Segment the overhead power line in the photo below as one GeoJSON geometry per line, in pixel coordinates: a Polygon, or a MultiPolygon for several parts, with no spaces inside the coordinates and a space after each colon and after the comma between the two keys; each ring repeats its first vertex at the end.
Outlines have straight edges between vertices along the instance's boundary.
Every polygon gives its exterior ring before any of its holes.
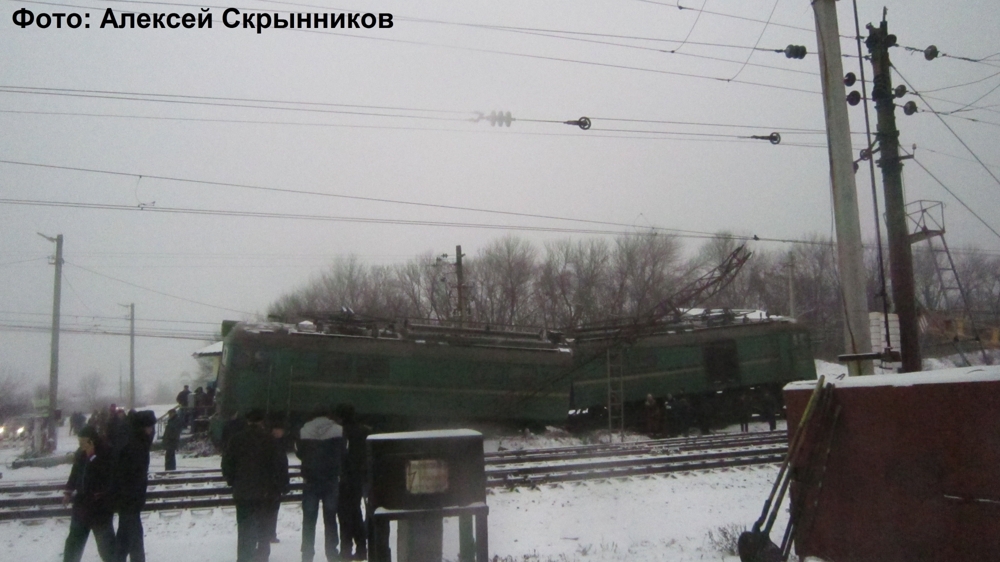
{"type": "MultiPolygon", "coordinates": [[[[135,337],[150,338],[213,341],[218,335],[214,333],[155,331],[135,330],[135,337]]],[[[130,336],[131,332],[126,329],[119,330],[97,327],[84,327],[60,326],[60,333],[86,334],[93,335],[130,336]]],[[[52,329],[51,325],[37,325],[0,322],[0,331],[16,331],[49,333],[52,329]]]]}
{"type": "Polygon", "coordinates": [[[254,313],[244,311],[211,304],[168,293],[140,285],[118,278],[104,274],[86,267],[74,264],[64,260],[65,264],[101,277],[108,279],[143,290],[171,298],[211,308],[253,316],[254,313]]]}
{"type": "Polygon", "coordinates": [[[945,184],[934,174],[921,163],[915,156],[912,160],[932,178],[960,204],[982,224],[995,235],[1000,239],[1000,233],[992,226],[988,223],[966,203],[952,190],[945,184]]]}
{"type": "MultiPolygon", "coordinates": [[[[135,322],[178,324],[195,324],[202,325],[219,326],[219,322],[184,320],[142,318],[136,317],[135,322]]],[[[110,320],[129,321],[129,316],[89,315],[77,315],[61,313],[61,317],[66,318],[106,320],[110,320]]],[[[5,315],[50,317],[52,312],[26,312],[18,311],[0,310],[0,314],[5,315]]]]}
{"type": "MultiPolygon", "coordinates": [[[[766,21],[760,19],[742,16],[721,12],[707,10],[703,10],[703,13],[721,17],[758,23],[763,23],[780,27],[815,33],[814,29],[805,27],[766,21]]],[[[681,5],[678,3],[674,3],[652,0],[634,0],[643,3],[676,8],[683,10],[692,10],[696,8],[681,5]]]]}
{"type": "Polygon", "coordinates": [[[946,121],[942,116],[937,113],[931,105],[913,86],[899,71],[897,67],[893,67],[896,73],[907,86],[912,91],[934,112],[934,114],[949,131],[980,165],[994,180],[1000,187],[1000,180],[969,146],[946,121]]]}
{"type": "MultiPolygon", "coordinates": [[[[290,189],[244,184],[155,175],[77,167],[21,162],[1,159],[0,163],[93,173],[199,184],[291,194],[354,200],[449,210],[454,210],[539,219],[563,221],[624,228],[633,228],[630,224],[533,213],[528,213],[452,205],[427,203],[412,201],[290,189]]],[[[696,231],[689,231],[659,227],[650,227],[658,231],[708,235],[712,233],[696,231]]],[[[163,207],[145,206],[141,207],[113,205],[111,207],[129,210],[163,210],[163,207]]],[[[323,220],[353,220],[348,217],[328,217],[323,220]]],[[[363,222],[374,222],[379,219],[364,219],[363,222]]],[[[264,213],[260,216],[271,216],[273,213],[264,213]]],[[[183,212],[197,212],[197,210],[190,209],[183,212]]]]}

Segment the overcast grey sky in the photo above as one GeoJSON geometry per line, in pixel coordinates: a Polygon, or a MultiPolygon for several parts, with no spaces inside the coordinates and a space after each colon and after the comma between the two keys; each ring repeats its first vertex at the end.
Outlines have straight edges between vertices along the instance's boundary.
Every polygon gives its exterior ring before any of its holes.
{"type": "MultiPolygon", "coordinates": [[[[65,235],[64,325],[124,330],[124,304],[135,302],[139,330],[212,331],[223,318],[243,319],[309,279],[338,256],[357,254],[372,264],[403,261],[427,251],[451,253],[457,243],[470,255],[505,231],[468,224],[635,231],[653,226],[699,232],[727,230],[768,239],[832,233],[827,161],[812,9],[807,0],[681,0],[653,0],[497,1],[464,0],[358,1],[353,3],[216,1],[203,4],[78,0],[4,1],[0,29],[0,161],[108,171],[114,174],[1,163],[0,175],[0,326],[46,326],[51,309],[53,268],[45,261],[55,248],[35,233],[65,235]],[[226,29],[221,16],[228,6],[245,10],[391,12],[394,27],[356,30],[226,29]],[[98,29],[106,8],[153,13],[192,12],[211,7],[213,29],[98,29]],[[621,227],[250,189],[224,183],[617,222],[621,227]],[[24,7],[36,13],[89,13],[90,29],[17,27],[11,16],[24,7]],[[167,213],[168,208],[391,220],[397,224],[167,213]],[[15,205],[10,200],[82,203],[132,208],[127,210],[15,205]],[[470,120],[495,110],[510,111],[515,120],[508,129],[470,120]],[[750,46],[771,50],[802,43],[811,53],[802,61],[750,46]],[[560,122],[583,116],[594,120],[589,132],[560,122]],[[740,137],[781,132],[781,145],[740,137]],[[400,220],[466,224],[459,226],[399,224],[400,220]]],[[[991,59],[977,64],[949,56],[929,62],[900,48],[892,52],[894,65],[940,112],[977,106],[944,119],[995,175],[1000,176],[1000,75],[1000,4],[992,1],[887,1],[890,29],[905,47],[935,46],[948,55],[991,59]]],[[[992,226],[1000,231],[1000,186],[932,112],[905,117],[900,110],[901,145],[917,145],[918,159],[992,226]]],[[[128,338],[66,333],[61,339],[62,388],[72,392],[79,377],[96,370],[113,379],[128,366],[128,338]]],[[[945,200],[949,244],[1000,252],[1000,240],[912,161],[904,169],[907,200],[945,200]]],[[[189,354],[204,344],[184,339],[139,338],[136,373],[145,386],[195,368],[189,354]]],[[[0,333],[0,366],[44,382],[49,368],[49,334],[5,327],[0,333]]],[[[857,175],[865,237],[873,240],[874,225],[867,171],[857,175]]],[[[880,20],[883,3],[859,1],[861,25],[880,20]]],[[[512,230],[533,242],[592,234],[512,230]]],[[[841,34],[854,37],[852,2],[840,1],[841,34]]],[[[860,106],[850,109],[853,131],[865,130],[860,106]]],[[[843,39],[844,54],[857,55],[854,40],[843,39]]],[[[857,72],[858,59],[845,58],[845,70],[857,72]]]]}

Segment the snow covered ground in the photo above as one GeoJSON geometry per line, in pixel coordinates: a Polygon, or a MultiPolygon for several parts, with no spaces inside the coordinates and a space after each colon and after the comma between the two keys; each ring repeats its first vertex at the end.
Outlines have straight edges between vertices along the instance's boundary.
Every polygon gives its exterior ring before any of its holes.
{"type": "MultiPolygon", "coordinates": [[[[495,491],[488,496],[490,541],[490,554],[513,562],[655,560],[739,560],[718,551],[709,541],[709,532],[728,525],[748,526],[757,518],[777,471],[776,465],[580,483],[547,485],[538,488],[495,491]]],[[[188,562],[213,562],[235,558],[236,532],[234,508],[150,513],[144,516],[147,554],[151,560],[176,559],[188,562]]],[[[59,560],[68,528],[68,518],[22,522],[0,522],[0,560],[59,560]]],[[[302,513],[296,504],[284,504],[280,512],[278,535],[282,542],[273,546],[271,560],[275,562],[297,562],[302,513]]],[[[29,468],[13,471],[5,469],[3,481],[18,480],[63,480],[69,471],[66,466],[43,469],[29,468]]],[[[454,561],[458,553],[457,522],[451,519],[445,524],[445,558],[454,561]]],[[[178,458],[179,468],[218,467],[218,457],[178,458]]],[[[89,544],[83,562],[99,561],[95,546],[89,544]]],[[[152,466],[162,466],[162,455],[153,453],[152,466]]],[[[774,534],[780,534],[784,527],[784,520],[779,517],[774,534]]],[[[532,437],[516,439],[532,446],[532,437]]],[[[554,438],[541,436],[537,440],[542,443],[554,438]]]]}

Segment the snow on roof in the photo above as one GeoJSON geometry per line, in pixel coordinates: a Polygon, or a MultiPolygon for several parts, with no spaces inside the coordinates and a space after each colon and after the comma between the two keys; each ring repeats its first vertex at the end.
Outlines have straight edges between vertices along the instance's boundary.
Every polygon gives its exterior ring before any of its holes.
{"type": "Polygon", "coordinates": [[[194,352],[192,355],[197,358],[214,356],[222,354],[223,346],[223,342],[219,341],[210,345],[199,350],[194,352]]]}
{"type": "Polygon", "coordinates": [[[459,437],[482,437],[481,433],[473,430],[465,429],[454,429],[452,430],[433,430],[409,432],[393,433],[377,434],[369,436],[367,440],[391,440],[414,439],[429,439],[459,437]]]}
{"type": "MultiPolygon", "coordinates": [[[[1000,366],[975,366],[969,367],[947,369],[908,373],[899,373],[851,377],[827,377],[826,381],[832,383],[839,388],[849,388],[887,386],[900,387],[930,384],[944,384],[1000,381],[1000,366]]],[[[815,381],[796,381],[785,386],[785,390],[808,390],[815,387],[815,381]]]]}

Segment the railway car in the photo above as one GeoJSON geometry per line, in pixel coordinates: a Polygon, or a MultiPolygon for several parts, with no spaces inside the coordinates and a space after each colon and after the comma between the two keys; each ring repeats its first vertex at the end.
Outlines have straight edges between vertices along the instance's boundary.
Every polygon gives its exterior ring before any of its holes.
{"type": "Polygon", "coordinates": [[[580,335],[574,343],[575,371],[573,378],[574,405],[576,409],[597,410],[608,403],[609,387],[620,393],[627,421],[634,425],[642,404],[649,394],[661,401],[669,397],[690,397],[717,422],[733,421],[734,403],[745,393],[755,404],[768,403],[781,404],[781,389],[787,382],[816,378],[809,331],[797,324],[783,319],[761,319],[717,325],[693,323],[663,326],[642,330],[640,336],[621,339],[620,331],[595,329],[580,335]]]}
{"type": "Polygon", "coordinates": [[[551,378],[571,366],[571,349],[539,332],[457,329],[428,325],[405,325],[399,330],[371,325],[366,326],[304,322],[294,324],[235,324],[225,337],[218,379],[217,410],[222,420],[255,407],[288,415],[294,420],[317,407],[348,401],[382,427],[397,428],[446,425],[493,420],[540,424],[565,420],[569,395],[568,385],[535,392],[535,381],[551,378]]]}
{"type": "Polygon", "coordinates": [[[808,331],[791,322],[766,321],[720,326],[662,325],[622,340],[620,330],[595,330],[566,337],[554,332],[447,328],[433,325],[404,324],[401,328],[333,322],[302,322],[295,324],[271,323],[239,323],[227,330],[218,376],[217,425],[234,414],[258,407],[297,420],[316,407],[348,401],[382,428],[443,427],[482,422],[536,426],[566,423],[570,410],[586,408],[593,413],[608,404],[609,379],[619,378],[624,402],[636,407],[650,394],[662,400],[668,396],[691,395],[723,412],[735,395],[750,388],[775,394],[787,381],[815,378],[808,331]]]}

